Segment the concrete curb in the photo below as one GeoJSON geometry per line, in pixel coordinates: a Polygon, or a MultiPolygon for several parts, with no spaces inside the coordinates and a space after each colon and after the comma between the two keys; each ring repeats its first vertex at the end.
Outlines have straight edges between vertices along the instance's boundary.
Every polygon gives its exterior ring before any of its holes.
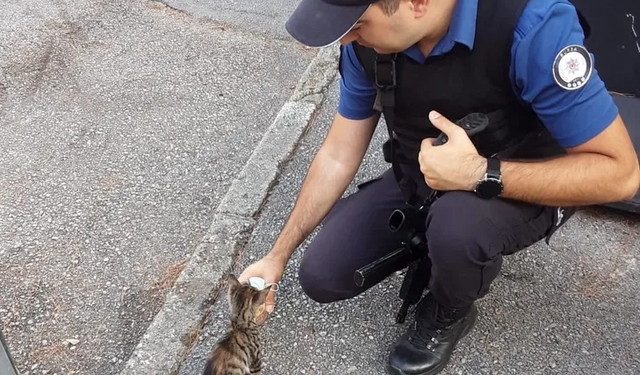
{"type": "Polygon", "coordinates": [[[194,344],[201,329],[206,323],[207,309],[222,294],[225,283],[223,279],[252,235],[255,225],[255,218],[267,197],[283,166],[293,152],[299,140],[313,120],[314,115],[324,99],[324,92],[336,75],[339,52],[337,45],[320,50],[299,81],[294,93],[284,105],[239,175],[234,181],[217,209],[213,222],[171,290],[167,294],[164,304],[139,342],[120,374],[125,375],[152,375],[177,373],[184,358],[194,344]]]}

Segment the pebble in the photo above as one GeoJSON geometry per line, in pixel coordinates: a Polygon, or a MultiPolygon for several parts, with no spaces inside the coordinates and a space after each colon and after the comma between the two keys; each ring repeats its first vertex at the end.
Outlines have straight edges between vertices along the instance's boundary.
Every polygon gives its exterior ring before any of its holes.
{"type": "Polygon", "coordinates": [[[77,339],[66,339],[62,342],[66,345],[69,346],[74,346],[78,344],[79,342],[79,340],[77,339]]]}

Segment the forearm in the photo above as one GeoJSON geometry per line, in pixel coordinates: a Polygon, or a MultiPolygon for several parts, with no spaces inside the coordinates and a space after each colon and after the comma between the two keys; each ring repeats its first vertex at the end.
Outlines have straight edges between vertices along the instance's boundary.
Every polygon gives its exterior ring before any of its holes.
{"type": "Polygon", "coordinates": [[[621,167],[621,163],[612,157],[592,153],[567,154],[555,159],[537,162],[502,161],[501,166],[504,188],[502,197],[550,206],[578,206],[609,203],[629,199],[633,196],[638,189],[638,178],[637,169],[621,167]]]}
{"type": "Polygon", "coordinates": [[[295,250],[321,222],[344,192],[357,171],[357,165],[346,165],[332,158],[329,152],[321,148],[311,165],[293,209],[269,255],[283,262],[287,262],[295,250]]]}

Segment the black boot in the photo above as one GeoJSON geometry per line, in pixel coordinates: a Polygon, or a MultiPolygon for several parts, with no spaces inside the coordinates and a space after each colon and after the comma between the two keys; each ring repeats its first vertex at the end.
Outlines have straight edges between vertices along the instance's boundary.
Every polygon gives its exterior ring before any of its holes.
{"type": "Polygon", "coordinates": [[[453,309],[444,307],[436,302],[430,292],[419,302],[416,311],[415,323],[396,343],[392,349],[387,366],[387,373],[395,375],[432,375],[442,371],[449,361],[451,355],[458,341],[468,333],[474,326],[478,312],[474,304],[465,309],[453,309]]]}

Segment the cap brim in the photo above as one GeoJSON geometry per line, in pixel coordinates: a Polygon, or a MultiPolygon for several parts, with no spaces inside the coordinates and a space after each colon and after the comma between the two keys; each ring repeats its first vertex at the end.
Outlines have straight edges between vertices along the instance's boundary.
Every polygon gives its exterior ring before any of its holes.
{"type": "Polygon", "coordinates": [[[320,0],[302,0],[288,20],[285,26],[288,33],[299,42],[310,47],[322,47],[330,45],[339,40],[350,31],[364,13],[370,6],[369,4],[361,6],[340,6],[329,4],[320,0]]]}

